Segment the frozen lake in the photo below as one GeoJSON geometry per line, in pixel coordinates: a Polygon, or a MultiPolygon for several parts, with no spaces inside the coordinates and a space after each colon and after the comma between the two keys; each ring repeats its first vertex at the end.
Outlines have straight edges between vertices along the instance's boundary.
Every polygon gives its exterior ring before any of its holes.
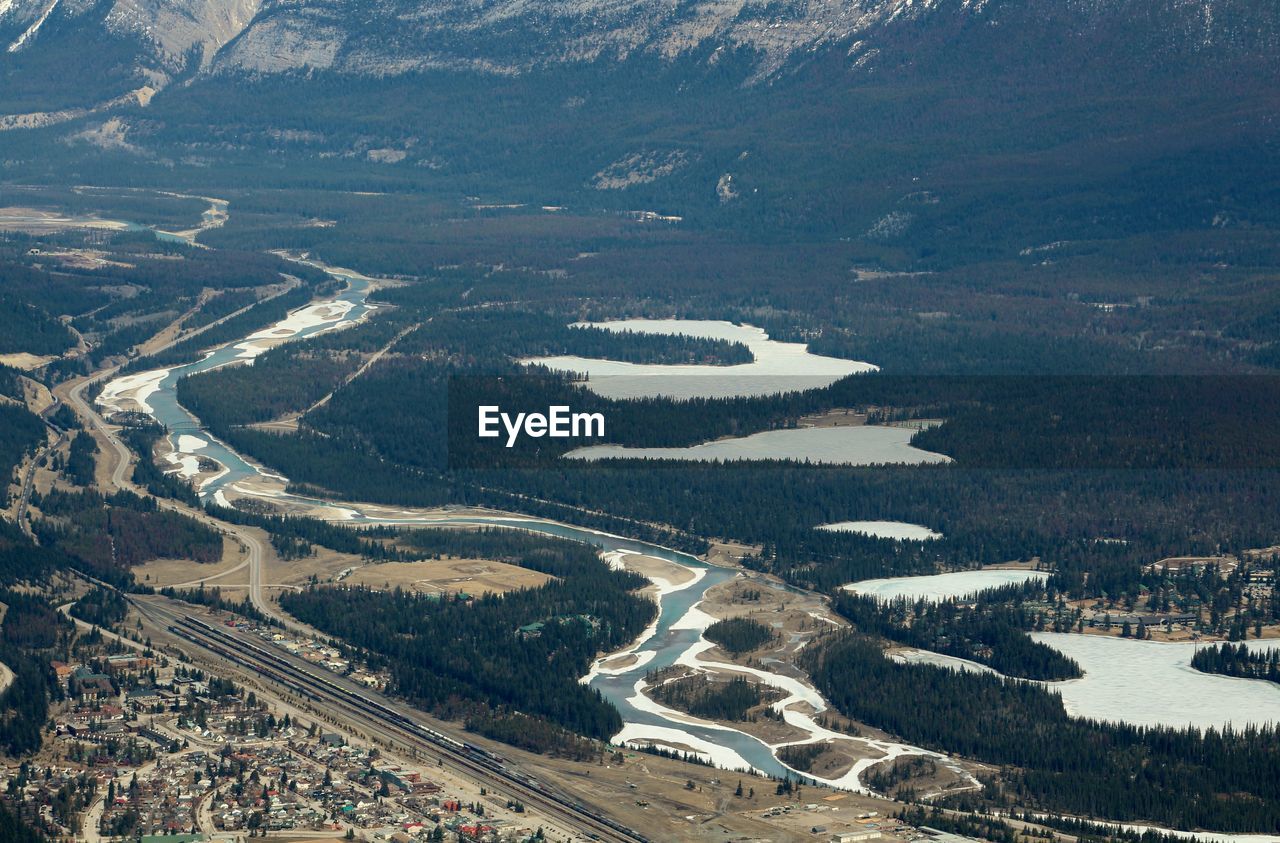
{"type": "MultiPolygon", "coordinates": [[[[1280,722],[1280,686],[1263,680],[1243,679],[1202,673],[1189,666],[1197,643],[1163,642],[1060,633],[1032,633],[1032,638],[1049,645],[1077,661],[1085,672],[1085,677],[1047,685],[1061,693],[1068,712],[1077,716],[1142,725],[1193,726],[1202,727],[1280,722]]],[[[1250,642],[1250,650],[1280,645],[1275,641],[1250,642]]]]}
{"type": "Polygon", "coordinates": [[[845,590],[860,594],[871,595],[886,601],[901,597],[913,600],[923,599],[932,602],[962,597],[984,590],[1011,584],[1020,584],[1034,579],[1047,580],[1048,573],[1028,570],[996,570],[988,569],[922,576],[864,580],[843,586],[845,590]]]}
{"type": "Polygon", "coordinates": [[[920,525],[894,521],[843,521],[828,524],[818,525],[816,529],[834,532],[847,532],[882,538],[919,541],[941,539],[943,535],[920,525]]]}
{"type": "Polygon", "coordinates": [[[540,364],[556,370],[589,374],[588,388],[603,396],[613,398],[633,398],[663,396],[682,398],[766,395],[824,387],[850,374],[877,370],[873,364],[810,354],[805,343],[774,342],[761,328],[722,321],[665,319],[661,320],[630,319],[589,324],[609,331],[629,331],[637,333],[682,335],[741,342],[749,348],[755,358],[752,363],[727,366],[694,364],[686,365],[645,364],[572,356],[530,358],[520,361],[527,364],[540,364]]]}
{"type": "MultiPolygon", "coordinates": [[[[1073,716],[1144,726],[1196,727],[1201,728],[1280,722],[1280,686],[1263,680],[1237,678],[1203,673],[1190,667],[1198,642],[1162,642],[1095,635],[1040,632],[1030,636],[1075,660],[1085,673],[1082,678],[1044,684],[1061,694],[1065,708],[1073,716]]],[[[900,597],[933,601],[961,597],[981,590],[1049,576],[1045,572],[989,569],[923,576],[866,580],[843,586],[846,590],[887,600],[900,597]]],[[[991,671],[982,665],[926,651],[906,650],[894,656],[898,661],[933,664],[963,670],[991,671]]],[[[1247,641],[1252,652],[1280,648],[1280,639],[1247,641]]]]}
{"type": "Polygon", "coordinates": [[[564,455],[570,459],[595,460],[615,458],[636,459],[675,459],[695,461],[740,461],[780,459],[839,465],[918,464],[950,462],[949,457],[915,448],[908,443],[915,431],[901,427],[849,426],[845,427],[784,429],[763,432],[744,437],[718,440],[684,448],[636,448],[617,445],[601,445],[578,448],[564,455]]]}

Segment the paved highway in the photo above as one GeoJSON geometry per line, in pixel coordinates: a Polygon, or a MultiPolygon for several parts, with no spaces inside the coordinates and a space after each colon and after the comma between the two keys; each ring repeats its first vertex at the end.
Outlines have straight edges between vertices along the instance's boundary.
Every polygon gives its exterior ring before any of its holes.
{"type": "Polygon", "coordinates": [[[187,515],[237,539],[246,552],[249,575],[248,595],[252,605],[266,616],[276,619],[285,627],[307,634],[314,634],[314,630],[279,612],[273,604],[265,598],[263,590],[263,571],[264,549],[261,540],[246,527],[221,521],[210,516],[206,512],[169,499],[155,497],[146,490],[134,484],[127,478],[134,455],[107,424],[84,394],[90,384],[113,377],[119,367],[114,367],[65,389],[67,402],[90,427],[98,432],[112,453],[112,466],[109,484],[116,489],[124,489],[144,497],[153,497],[159,506],[187,515]]]}
{"type": "Polygon", "coordinates": [[[47,444],[39,450],[30,463],[24,476],[15,521],[24,532],[29,536],[33,535],[31,527],[26,518],[32,492],[34,488],[34,478],[35,472],[47,455],[57,450],[66,442],[66,434],[50,425],[51,429],[58,433],[58,439],[51,445],[47,444]]]}
{"type": "MultiPolygon", "coordinates": [[[[164,628],[187,629],[183,637],[236,664],[273,677],[346,714],[370,732],[388,735],[402,744],[408,740],[448,764],[464,769],[469,775],[500,786],[536,810],[591,839],[628,843],[646,840],[643,836],[617,825],[582,805],[572,796],[550,789],[525,774],[506,769],[505,762],[486,762],[468,756],[466,750],[452,750],[425,737],[420,712],[379,697],[372,706],[353,704],[354,694],[369,699],[375,695],[300,659],[292,660],[279,655],[283,661],[269,665],[244,642],[229,633],[215,641],[184,626],[182,613],[164,605],[161,598],[143,599],[131,596],[131,601],[149,621],[164,628]]],[[[91,384],[113,377],[120,367],[112,367],[84,380],[61,385],[55,391],[106,443],[113,459],[110,475],[110,486],[154,499],[159,506],[186,514],[238,539],[246,549],[249,572],[249,597],[252,604],[265,615],[279,620],[284,626],[308,635],[315,631],[278,611],[263,595],[263,545],[249,529],[212,518],[205,512],[169,499],[156,497],[127,478],[134,456],[85,397],[84,392],[91,384]]]]}
{"type": "Polygon", "coordinates": [[[260,676],[283,685],[323,705],[330,713],[343,716],[370,735],[379,735],[465,771],[469,777],[527,805],[568,828],[579,829],[584,838],[625,843],[642,843],[646,838],[580,803],[576,798],[511,766],[505,758],[468,742],[466,734],[453,735],[425,723],[420,712],[276,648],[241,630],[210,625],[189,615],[181,605],[162,597],[129,597],[148,622],[260,676]]]}

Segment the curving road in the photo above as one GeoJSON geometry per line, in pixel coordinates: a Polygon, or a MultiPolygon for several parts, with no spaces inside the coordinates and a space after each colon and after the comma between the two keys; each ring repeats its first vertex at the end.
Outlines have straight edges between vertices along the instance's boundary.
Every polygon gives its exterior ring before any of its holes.
{"type": "MultiPolygon", "coordinates": [[[[169,499],[158,498],[132,483],[128,476],[134,455],[115,434],[84,396],[84,391],[90,384],[115,374],[114,368],[70,386],[65,390],[66,401],[107,444],[114,459],[110,474],[111,486],[154,499],[157,505],[192,517],[240,540],[247,551],[249,574],[249,597],[254,607],[293,630],[309,636],[316,632],[279,611],[263,594],[262,564],[264,551],[261,541],[244,527],[220,521],[204,512],[169,499]]],[[[577,801],[554,795],[543,795],[534,790],[526,790],[523,794],[527,803],[536,807],[546,815],[557,819],[568,827],[592,838],[623,841],[628,839],[582,816],[573,806],[577,801]]],[[[164,630],[180,616],[159,599],[143,600],[131,596],[131,601],[150,622],[164,630]]],[[[371,732],[383,732],[402,743],[407,736],[374,718],[346,709],[343,713],[371,732]]],[[[395,703],[398,708],[420,719],[421,713],[395,703]]],[[[458,758],[442,759],[448,763],[468,769],[458,758]]],[[[301,673],[308,669],[300,664],[294,667],[301,673]]],[[[514,784],[508,780],[503,783],[510,789],[514,784]]],[[[332,682],[332,674],[327,674],[323,678],[332,682]]],[[[319,670],[310,664],[309,670],[319,670]]]]}
{"type": "MultiPolygon", "coordinates": [[[[264,596],[263,567],[265,552],[262,542],[252,529],[215,519],[205,511],[171,499],[158,497],[133,483],[131,477],[133,460],[139,458],[123,442],[84,394],[89,386],[115,376],[121,367],[114,366],[82,379],[59,384],[54,391],[55,399],[67,403],[104,446],[102,458],[110,461],[108,484],[113,490],[124,490],[155,501],[158,506],[190,517],[238,540],[246,552],[249,580],[248,595],[251,605],[286,628],[304,635],[322,637],[318,632],[283,613],[264,596]]],[[[556,818],[576,838],[580,835],[595,839],[631,842],[643,838],[633,832],[622,833],[585,812],[577,798],[561,793],[548,793],[545,785],[531,785],[503,771],[472,769],[475,764],[455,755],[440,760],[482,779],[494,775],[510,790],[516,790],[545,816],[556,818]]],[[[144,601],[130,596],[131,601],[149,621],[165,630],[178,616],[160,600],[144,601]]],[[[369,730],[382,732],[403,742],[406,736],[402,730],[365,712],[361,714],[344,705],[338,706],[369,730]]],[[[291,665],[296,677],[306,677],[311,683],[320,678],[309,672],[315,666],[291,665]]],[[[422,714],[395,702],[396,709],[415,719],[422,719],[422,714]]],[[[242,651],[233,661],[245,666],[242,651]]],[[[340,703],[340,697],[329,697],[330,704],[340,703]]],[[[155,351],[176,343],[176,339],[155,351]]],[[[332,677],[323,677],[331,685],[332,677]]],[[[229,653],[219,653],[226,659],[229,653]]]]}
{"type": "Polygon", "coordinates": [[[62,446],[68,438],[64,432],[57,431],[59,435],[57,440],[51,445],[47,443],[34,456],[24,475],[15,520],[19,527],[29,536],[35,536],[26,518],[31,496],[34,489],[34,479],[35,473],[41,463],[48,455],[62,446]]]}
{"type": "MultiPolygon", "coordinates": [[[[66,382],[55,387],[53,391],[56,400],[66,402],[107,447],[103,451],[112,462],[109,483],[114,490],[125,490],[156,501],[158,506],[175,511],[199,521],[222,533],[236,538],[246,550],[249,579],[248,595],[251,603],[258,611],[277,620],[286,627],[307,634],[315,634],[314,630],[281,613],[264,597],[262,572],[264,553],[263,542],[247,528],[215,519],[202,509],[194,508],[170,499],[157,497],[131,482],[131,468],[134,455],[115,433],[84,394],[90,385],[113,378],[122,366],[116,365],[83,379],[66,382]]],[[[182,337],[184,340],[237,315],[249,308],[244,308],[182,337]]],[[[154,351],[160,351],[181,340],[176,339],[154,351]]]]}

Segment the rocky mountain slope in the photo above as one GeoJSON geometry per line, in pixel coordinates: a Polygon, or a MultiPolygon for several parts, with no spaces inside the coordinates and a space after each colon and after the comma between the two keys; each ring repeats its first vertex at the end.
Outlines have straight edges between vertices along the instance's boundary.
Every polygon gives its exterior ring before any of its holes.
{"type": "MultiPolygon", "coordinates": [[[[443,67],[509,75],[554,62],[615,62],[641,55],[673,60],[691,56],[712,67],[727,53],[750,54],[753,81],[763,80],[825,49],[845,50],[853,66],[872,72],[888,48],[938,49],[950,42],[1013,41],[1053,55],[1063,48],[1084,51],[1122,38],[1136,61],[1160,62],[1172,56],[1262,53],[1278,48],[1275,5],[1264,0],[576,0],[567,3],[544,0],[239,0],[0,0],[0,40],[8,56],[41,51],[61,37],[87,45],[105,38],[132,41],[134,70],[153,86],[183,72],[276,73],[306,69],[383,76],[443,67]]],[[[951,53],[945,59],[960,64],[983,57],[951,53]]],[[[93,72],[95,63],[88,53],[81,55],[83,72],[93,72]]],[[[79,68],[71,67],[64,77],[73,85],[79,68]]]]}
{"type": "Polygon", "coordinates": [[[1270,219],[1275,213],[1280,90],[1280,11],[1273,0],[431,0],[0,0],[0,178],[60,179],[73,172],[97,173],[100,156],[113,155],[112,175],[154,180],[157,166],[324,184],[349,167],[360,190],[372,179],[559,205],[574,201],[770,233],[779,227],[892,244],[917,235],[982,247],[1008,216],[1037,220],[1037,232],[1017,236],[1018,248],[1063,239],[1065,220],[1099,233],[1270,219]]]}
{"type": "Polygon", "coordinates": [[[266,0],[253,24],[218,57],[217,66],[270,73],[305,66],[379,75],[433,67],[462,67],[495,72],[516,72],[544,62],[619,61],[641,53],[671,59],[695,54],[713,64],[723,52],[746,51],[754,57],[755,79],[771,76],[799,58],[838,44],[862,67],[873,67],[877,53],[901,34],[931,32],[934,39],[986,30],[1014,40],[1033,33],[1042,44],[1103,41],[1124,33],[1132,48],[1155,56],[1261,50],[1277,47],[1274,7],[1255,0],[673,0],[580,0],[566,3],[531,0],[425,3],[402,0],[266,0]]]}
{"type": "Polygon", "coordinates": [[[260,0],[116,0],[106,3],[89,0],[0,0],[0,31],[4,36],[4,49],[9,54],[39,50],[46,31],[80,29],[80,36],[86,39],[107,34],[138,39],[139,66],[143,68],[177,70],[194,60],[200,66],[207,65],[218,51],[247,27],[259,10],[260,0]]]}

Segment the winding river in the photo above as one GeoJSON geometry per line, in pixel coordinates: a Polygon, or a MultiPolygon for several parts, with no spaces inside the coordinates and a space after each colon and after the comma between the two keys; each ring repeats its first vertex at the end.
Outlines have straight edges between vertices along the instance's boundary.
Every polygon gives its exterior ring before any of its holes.
{"type": "MultiPolygon", "coordinates": [[[[901,744],[854,737],[829,731],[813,721],[827,706],[813,688],[791,677],[731,664],[709,663],[698,657],[711,647],[701,633],[714,619],[697,608],[708,590],[740,575],[737,570],[711,565],[691,555],[660,546],[546,520],[510,514],[445,516],[346,502],[339,503],[277,491],[255,493],[276,503],[354,525],[455,526],[485,525],[519,529],[595,545],[613,565],[629,553],[650,557],[687,569],[692,578],[678,586],[652,577],[658,589],[659,616],[640,638],[622,652],[634,656],[627,668],[604,667],[618,652],[602,658],[583,680],[616,706],[625,724],[614,743],[659,744],[689,750],[720,767],[752,770],[774,776],[803,776],[778,760],[776,753],[783,744],[771,745],[743,731],[690,717],[657,704],[639,692],[647,672],[676,664],[741,673],[782,690],[787,696],[775,706],[805,737],[785,742],[803,744],[827,740],[854,743],[860,760],[838,780],[817,779],[847,789],[863,789],[858,776],[871,765],[906,753],[935,754],[901,744]]],[[[125,396],[167,428],[175,465],[191,476],[198,458],[216,461],[221,469],[199,485],[200,497],[226,503],[225,493],[255,494],[254,485],[245,480],[269,479],[277,488],[288,480],[250,461],[213,435],[176,398],[176,383],[183,377],[228,365],[249,363],[262,349],[255,343],[265,337],[278,341],[300,339],[355,324],[375,307],[367,302],[371,280],[351,271],[310,263],[347,284],[336,297],[311,303],[274,326],[212,350],[196,363],[127,375],[109,382],[97,400],[107,410],[117,409],[125,396]],[[324,318],[307,318],[306,311],[324,318]]]]}
{"type": "Polygon", "coordinates": [[[118,396],[131,391],[140,408],[167,428],[171,445],[179,463],[184,455],[211,459],[222,466],[221,473],[200,484],[200,496],[221,500],[219,493],[239,482],[259,476],[278,477],[262,467],[251,463],[206,430],[198,419],[177,401],[176,383],[184,377],[230,365],[249,362],[266,348],[261,344],[270,341],[303,339],[323,332],[347,327],[358,322],[375,308],[366,301],[371,285],[369,279],[349,270],[323,268],[347,284],[346,289],[335,297],[312,303],[292,313],[282,322],[210,351],[201,360],[185,365],[127,375],[109,382],[97,400],[100,406],[113,410],[118,396]]]}
{"type": "MultiPolygon", "coordinates": [[[[741,673],[786,692],[786,698],[775,705],[788,723],[807,736],[789,743],[840,741],[855,745],[856,764],[838,779],[817,779],[837,787],[865,791],[859,777],[871,765],[905,754],[929,755],[964,775],[949,758],[907,745],[833,733],[813,721],[827,705],[812,687],[797,679],[744,666],[707,662],[701,656],[712,647],[701,634],[713,619],[698,608],[708,590],[741,574],[669,548],[555,522],[512,514],[452,516],[303,497],[284,491],[260,491],[243,481],[265,478],[283,486],[288,480],[254,464],[209,433],[176,399],[176,383],[182,377],[232,364],[249,362],[264,349],[263,343],[300,339],[354,324],[375,308],[367,302],[371,280],[351,271],[310,263],[347,284],[339,295],[301,308],[276,325],[215,349],[189,365],[124,376],[109,383],[97,401],[107,409],[127,391],[138,407],[166,426],[179,470],[194,476],[193,463],[205,458],[218,462],[220,470],[200,484],[201,495],[225,503],[224,491],[254,494],[325,517],[355,525],[471,526],[484,525],[517,529],[584,542],[599,548],[609,564],[620,565],[624,556],[636,553],[687,569],[692,578],[676,586],[653,576],[661,611],[652,625],[626,649],[599,659],[583,680],[617,707],[625,724],[614,743],[655,743],[686,748],[724,768],[753,770],[777,776],[798,774],[777,759],[778,748],[735,728],[699,720],[661,706],[639,693],[646,672],[673,665],[741,673]],[[626,668],[608,667],[623,654],[632,656],[626,668]]],[[[1211,841],[1275,842],[1275,836],[1178,832],[1185,837],[1211,841]]],[[[191,243],[195,237],[168,235],[191,243]]]]}

